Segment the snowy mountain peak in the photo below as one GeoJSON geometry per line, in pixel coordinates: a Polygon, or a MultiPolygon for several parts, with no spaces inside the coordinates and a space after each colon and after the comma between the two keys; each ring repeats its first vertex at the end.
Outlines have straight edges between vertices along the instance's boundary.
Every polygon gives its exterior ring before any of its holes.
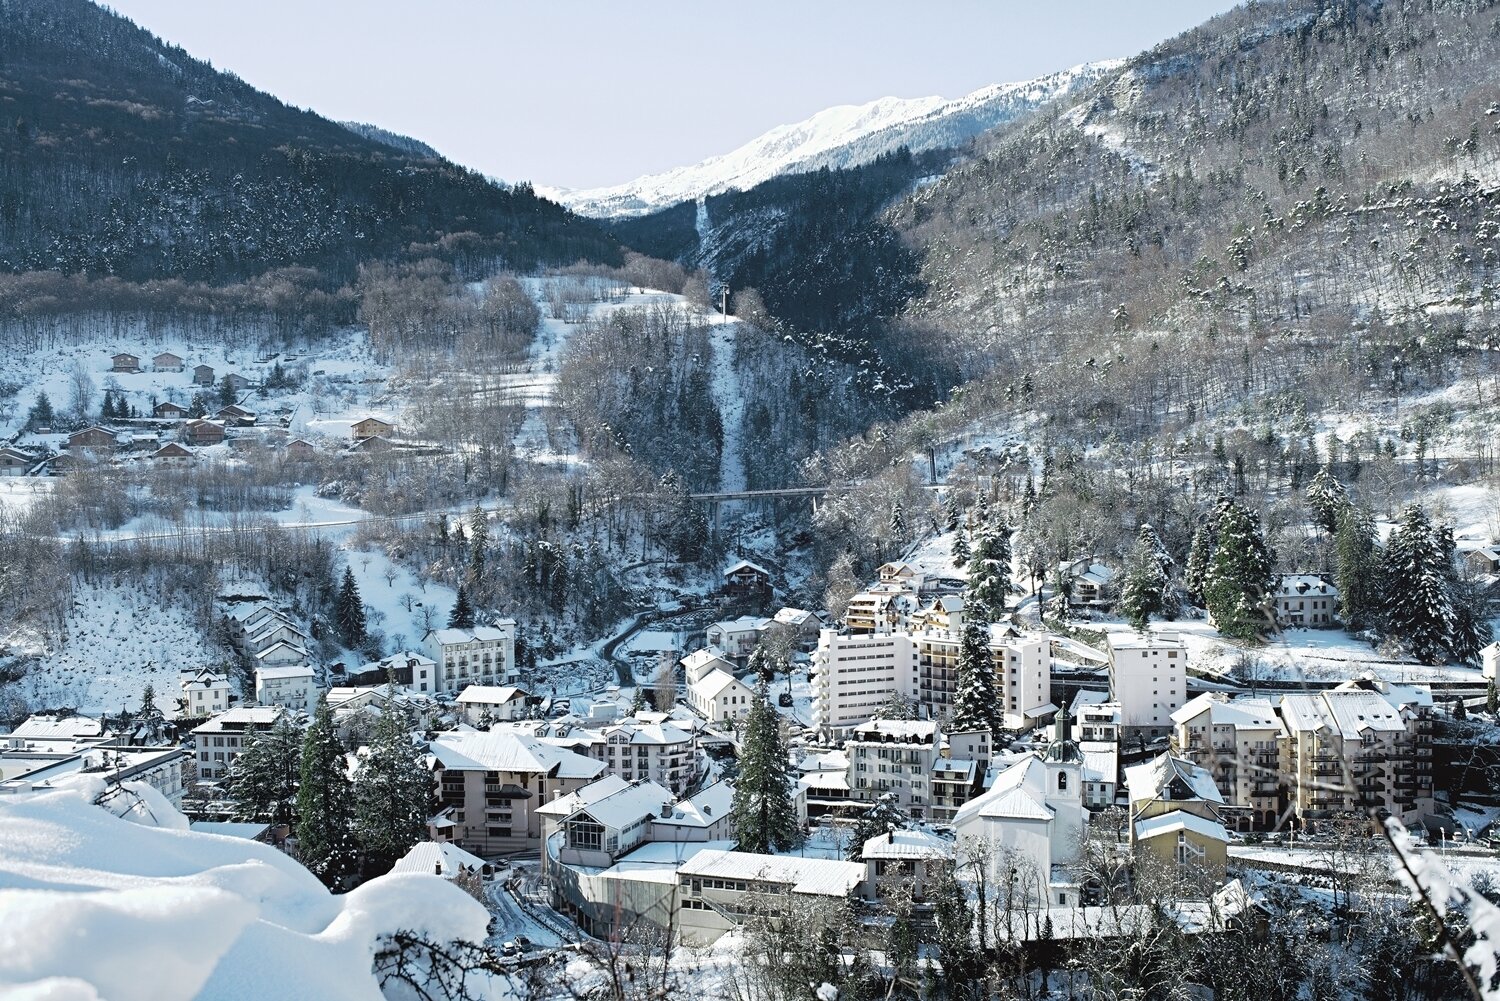
{"type": "Polygon", "coordinates": [[[611,187],[578,190],[538,189],[581,214],[598,217],[638,215],[734,188],[747,189],[780,174],[857,166],[906,144],[913,152],[958,146],[982,132],[1089,83],[1121,65],[1119,60],[1081,65],[1029,81],[990,85],[958,99],[886,97],[860,105],[842,105],[825,109],[803,121],[774,128],[729,153],[611,187]]]}

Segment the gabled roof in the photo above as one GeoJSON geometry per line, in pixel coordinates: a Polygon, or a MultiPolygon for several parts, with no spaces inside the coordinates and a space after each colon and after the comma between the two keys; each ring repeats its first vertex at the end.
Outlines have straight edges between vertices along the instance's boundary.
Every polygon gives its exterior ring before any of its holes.
{"type": "Polygon", "coordinates": [[[462,704],[502,704],[525,698],[527,694],[523,689],[513,686],[494,686],[468,685],[457,697],[455,701],[462,704]]]}
{"type": "Polygon", "coordinates": [[[484,860],[451,843],[418,842],[396,863],[391,871],[395,873],[419,873],[429,875],[440,874],[445,878],[451,879],[463,872],[480,872],[487,864],[484,860]]]}
{"type": "Polygon", "coordinates": [[[691,798],[675,804],[670,816],[656,818],[655,823],[678,827],[707,828],[730,815],[733,796],[733,786],[725,781],[720,781],[706,788],[691,798]]]}
{"type": "Polygon", "coordinates": [[[447,628],[432,630],[430,634],[438,644],[445,646],[469,643],[478,641],[487,642],[501,641],[512,635],[512,630],[486,626],[476,626],[470,629],[447,628]]]}
{"type": "Polygon", "coordinates": [[[723,572],[723,576],[730,576],[742,570],[750,570],[767,577],[770,577],[770,572],[763,567],[751,561],[742,559],[728,567],[723,572]]]}
{"type": "Polygon", "coordinates": [[[810,611],[789,607],[783,607],[774,614],[773,621],[781,624],[793,626],[801,626],[817,620],[816,614],[810,611]]]}
{"type": "Polygon", "coordinates": [[[596,778],[606,769],[603,763],[565,749],[549,745],[535,737],[504,730],[485,731],[451,731],[438,734],[430,744],[430,752],[444,769],[497,771],[547,775],[562,778],[596,778]]]}
{"type": "Polygon", "coordinates": [[[1131,803],[1160,798],[1173,799],[1166,794],[1174,782],[1182,782],[1191,797],[1213,804],[1223,804],[1223,799],[1210,773],[1187,759],[1165,752],[1151,761],[1125,769],[1125,777],[1131,803]]]}
{"type": "Polygon", "coordinates": [[[706,628],[710,630],[718,630],[728,633],[744,633],[760,631],[766,627],[772,620],[760,616],[744,615],[735,619],[716,621],[706,628]]]}
{"type": "Polygon", "coordinates": [[[690,686],[703,698],[711,699],[716,698],[726,689],[736,684],[747,687],[731,674],[720,669],[712,670],[690,686]]]}
{"type": "Polygon", "coordinates": [[[593,782],[581,787],[573,792],[538,807],[533,811],[540,815],[566,817],[590,805],[629,787],[630,783],[615,774],[608,774],[593,782]]]}
{"type": "Polygon", "coordinates": [[[707,664],[718,663],[722,664],[727,668],[732,666],[725,653],[715,646],[708,646],[688,654],[679,661],[690,671],[707,664]]]}
{"type": "Polygon", "coordinates": [[[1046,803],[1040,790],[1044,785],[1045,766],[1040,758],[1028,754],[998,774],[989,790],[961,806],[952,820],[955,828],[974,818],[1034,820],[1051,820],[1055,813],[1046,803]]]}
{"type": "Polygon", "coordinates": [[[1284,574],[1277,579],[1274,596],[1281,597],[1322,596],[1337,597],[1338,590],[1322,576],[1315,574],[1284,574]]]}
{"type": "Polygon", "coordinates": [[[1280,730],[1281,723],[1269,699],[1244,697],[1228,700],[1214,696],[1218,693],[1203,693],[1189,701],[1179,709],[1171,714],[1172,721],[1180,725],[1192,721],[1205,712],[1209,714],[1209,724],[1213,726],[1232,726],[1236,729],[1256,730],[1271,729],[1280,730]]]}
{"type": "Polygon", "coordinates": [[[254,656],[259,660],[264,660],[268,658],[274,653],[292,651],[305,658],[307,655],[307,651],[301,647],[284,641],[279,641],[254,656]]]}
{"type": "Polygon", "coordinates": [[[675,802],[675,796],[668,790],[651,781],[638,781],[581,807],[575,812],[585,814],[607,828],[621,830],[647,817],[655,818],[660,816],[675,802]]]}
{"type": "Polygon", "coordinates": [[[103,725],[101,720],[85,716],[72,716],[61,718],[43,715],[34,715],[27,718],[5,737],[28,739],[44,738],[55,739],[75,739],[81,737],[96,737],[103,735],[103,725]]]}
{"type": "Polygon", "coordinates": [[[1182,810],[1175,810],[1137,821],[1134,827],[1136,840],[1144,840],[1186,829],[1201,836],[1227,843],[1230,839],[1222,824],[1182,810]]]}
{"type": "Polygon", "coordinates": [[[951,859],[955,850],[953,843],[933,833],[917,830],[900,830],[884,834],[878,834],[865,841],[860,853],[865,860],[910,860],[951,859]]]}

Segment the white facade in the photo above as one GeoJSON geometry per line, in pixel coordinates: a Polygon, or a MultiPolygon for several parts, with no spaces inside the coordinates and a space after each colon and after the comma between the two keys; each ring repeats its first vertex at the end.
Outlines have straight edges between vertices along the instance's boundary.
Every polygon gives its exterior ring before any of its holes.
{"type": "Polygon", "coordinates": [[[1289,627],[1329,628],[1336,624],[1335,613],[1339,596],[1337,589],[1323,577],[1313,574],[1287,574],[1281,576],[1273,593],[1278,622],[1289,627]]]}
{"type": "Polygon", "coordinates": [[[833,629],[822,629],[814,658],[812,723],[814,727],[833,734],[841,734],[873,717],[876,711],[896,692],[915,699],[918,686],[919,665],[917,647],[910,635],[898,633],[843,634],[833,629]]]}
{"type": "Polygon", "coordinates": [[[502,620],[494,626],[477,626],[472,629],[441,629],[429,631],[424,641],[426,653],[437,664],[433,692],[457,692],[469,684],[496,685],[514,684],[519,678],[519,670],[515,663],[515,624],[513,620],[502,620]]]}
{"type": "Polygon", "coordinates": [[[287,710],[279,706],[235,708],[219,715],[193,730],[195,740],[197,772],[200,779],[215,780],[224,777],[230,764],[242,751],[253,734],[271,729],[287,710]]]}
{"type": "Polygon", "coordinates": [[[714,668],[687,686],[688,703],[693,710],[711,722],[723,722],[741,718],[748,713],[754,694],[752,690],[725,670],[714,668]]]}
{"type": "Polygon", "coordinates": [[[523,689],[512,686],[494,686],[468,685],[455,700],[464,711],[466,722],[477,727],[485,717],[495,721],[514,721],[525,717],[527,705],[527,694],[523,689]]]}
{"type": "Polygon", "coordinates": [[[633,719],[603,729],[603,741],[597,745],[610,772],[628,781],[649,781],[670,790],[676,797],[686,792],[697,772],[696,738],[693,734],[667,722],[644,723],[633,719]]]}
{"type": "Polygon", "coordinates": [[[205,670],[194,674],[183,674],[180,679],[184,702],[184,715],[194,718],[208,716],[224,712],[230,708],[231,689],[228,677],[205,670]]]}
{"type": "Polygon", "coordinates": [[[1485,678],[1492,681],[1497,679],[1497,673],[1500,673],[1500,641],[1496,641],[1483,648],[1481,654],[1482,671],[1485,678]]]}
{"type": "Polygon", "coordinates": [[[1109,671],[1112,700],[1120,705],[1120,726],[1126,731],[1143,732],[1152,737],[1168,734],[1173,726],[1171,715],[1186,703],[1186,652],[1176,634],[1163,632],[1148,634],[1111,634],[1107,641],[1110,660],[1109,671]]]}
{"type": "Polygon", "coordinates": [[[759,642],[763,632],[771,623],[772,619],[750,616],[743,616],[737,619],[715,622],[705,630],[705,640],[708,646],[716,648],[731,658],[743,661],[749,657],[759,642]]]}
{"type": "Polygon", "coordinates": [[[940,756],[940,738],[938,724],[934,721],[871,720],[856,728],[844,745],[849,761],[849,782],[852,800],[862,804],[871,804],[888,795],[894,807],[914,818],[927,818],[932,798],[931,775],[940,756]]]}
{"type": "Polygon", "coordinates": [[[263,706],[278,706],[310,712],[317,698],[313,668],[301,665],[295,666],[263,666],[256,669],[256,699],[263,706]]]}

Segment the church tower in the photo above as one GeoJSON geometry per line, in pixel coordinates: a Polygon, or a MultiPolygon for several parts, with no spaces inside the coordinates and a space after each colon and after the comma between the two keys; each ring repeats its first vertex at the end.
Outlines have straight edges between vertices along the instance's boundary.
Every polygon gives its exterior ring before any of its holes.
{"type": "Polygon", "coordinates": [[[1052,862],[1057,865],[1074,861],[1079,857],[1085,827],[1085,813],[1083,802],[1082,753],[1069,732],[1071,718],[1065,703],[1055,716],[1054,732],[1043,757],[1046,769],[1046,804],[1055,811],[1050,833],[1052,862]]]}

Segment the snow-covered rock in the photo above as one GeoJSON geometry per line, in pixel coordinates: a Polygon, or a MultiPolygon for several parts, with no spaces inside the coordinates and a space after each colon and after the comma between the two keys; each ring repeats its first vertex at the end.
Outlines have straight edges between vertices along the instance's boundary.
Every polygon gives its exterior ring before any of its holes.
{"type": "Polygon", "coordinates": [[[1029,81],[992,85],[952,101],[937,96],[908,99],[887,97],[861,105],[842,105],[823,110],[805,121],[776,127],[735,150],[694,164],[609,187],[579,190],[538,189],[583,215],[602,217],[641,215],[685,201],[736,188],[744,190],[780,174],[858,166],[905,145],[915,152],[956,147],[987,130],[1093,81],[1121,64],[1111,61],[1081,65],[1029,81]]]}

